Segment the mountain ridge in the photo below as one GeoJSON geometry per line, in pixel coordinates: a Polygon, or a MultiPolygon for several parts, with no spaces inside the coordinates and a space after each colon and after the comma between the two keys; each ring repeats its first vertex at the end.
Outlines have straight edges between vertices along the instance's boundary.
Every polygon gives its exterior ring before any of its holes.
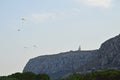
{"type": "Polygon", "coordinates": [[[71,73],[77,72],[84,73],[90,72],[98,70],[107,69],[120,69],[120,51],[120,35],[118,35],[108,40],[101,44],[100,48],[95,50],[82,51],[76,50],[78,51],[73,51],[65,52],[53,55],[49,55],[41,56],[36,57],[29,60],[24,69],[23,72],[29,72],[29,71],[33,72],[37,74],[41,73],[45,73],[47,74],[53,79],[60,77],[62,77],[71,73]]]}

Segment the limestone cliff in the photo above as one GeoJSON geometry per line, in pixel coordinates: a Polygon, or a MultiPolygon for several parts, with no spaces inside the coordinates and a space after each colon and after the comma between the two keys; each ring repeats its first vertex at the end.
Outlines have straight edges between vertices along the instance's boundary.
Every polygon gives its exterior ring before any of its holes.
{"type": "Polygon", "coordinates": [[[61,77],[67,74],[73,73],[76,72],[77,69],[81,66],[85,64],[90,60],[91,60],[93,55],[96,51],[69,51],[71,52],[59,53],[61,54],[52,55],[40,56],[29,60],[29,61],[25,67],[23,71],[24,72],[32,71],[33,72],[37,74],[41,73],[45,73],[52,77],[53,78],[61,77]]]}
{"type": "Polygon", "coordinates": [[[57,54],[53,55],[40,56],[29,60],[29,61],[26,65],[23,71],[24,72],[32,71],[33,72],[37,74],[41,73],[45,73],[47,74],[53,79],[60,77],[62,77],[71,73],[78,72],[83,73],[90,72],[94,70],[109,69],[120,69],[120,35],[117,36],[106,41],[101,45],[100,49],[96,50],[86,51],[71,51],[57,54]]]}
{"type": "Polygon", "coordinates": [[[104,43],[102,44],[98,52],[99,55],[98,56],[100,60],[99,60],[101,68],[104,68],[102,69],[107,68],[105,69],[111,68],[116,69],[120,68],[120,35],[117,36],[108,40],[104,43]]]}

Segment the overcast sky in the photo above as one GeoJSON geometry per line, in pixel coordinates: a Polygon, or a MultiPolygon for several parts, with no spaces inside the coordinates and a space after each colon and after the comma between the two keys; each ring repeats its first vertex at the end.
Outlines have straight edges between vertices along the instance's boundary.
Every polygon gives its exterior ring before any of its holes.
{"type": "Polygon", "coordinates": [[[71,50],[77,50],[80,44],[83,51],[84,50],[92,50],[97,49],[99,48],[101,43],[102,43],[106,40],[119,34],[120,32],[120,0],[0,0],[0,75],[6,75],[17,72],[22,72],[23,69],[28,60],[31,58],[42,55],[54,54],[71,50]]]}

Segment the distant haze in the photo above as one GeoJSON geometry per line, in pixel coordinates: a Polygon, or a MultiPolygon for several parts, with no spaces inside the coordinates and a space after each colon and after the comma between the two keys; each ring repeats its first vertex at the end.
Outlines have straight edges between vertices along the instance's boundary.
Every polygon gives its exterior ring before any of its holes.
{"type": "Polygon", "coordinates": [[[90,50],[97,49],[99,48],[101,43],[102,43],[106,40],[119,34],[120,32],[120,0],[0,0],[0,75],[6,75],[17,72],[21,72],[23,69],[25,65],[30,58],[42,55],[54,54],[71,50],[77,50],[79,47],[80,44],[82,50],[90,50]]]}

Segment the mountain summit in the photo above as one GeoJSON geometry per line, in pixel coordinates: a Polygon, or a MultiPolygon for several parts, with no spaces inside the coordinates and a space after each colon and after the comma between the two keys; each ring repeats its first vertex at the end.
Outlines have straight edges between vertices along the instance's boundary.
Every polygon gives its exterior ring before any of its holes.
{"type": "Polygon", "coordinates": [[[53,79],[61,77],[65,77],[63,76],[68,75],[75,72],[83,73],[87,73],[93,71],[107,69],[120,69],[120,35],[117,36],[108,40],[104,42],[98,50],[84,51],[80,50],[76,51],[71,51],[57,54],[53,55],[49,55],[41,56],[31,59],[29,61],[26,65],[23,71],[24,72],[29,72],[29,71],[33,72],[37,74],[41,73],[45,73],[47,74],[53,79]]]}

